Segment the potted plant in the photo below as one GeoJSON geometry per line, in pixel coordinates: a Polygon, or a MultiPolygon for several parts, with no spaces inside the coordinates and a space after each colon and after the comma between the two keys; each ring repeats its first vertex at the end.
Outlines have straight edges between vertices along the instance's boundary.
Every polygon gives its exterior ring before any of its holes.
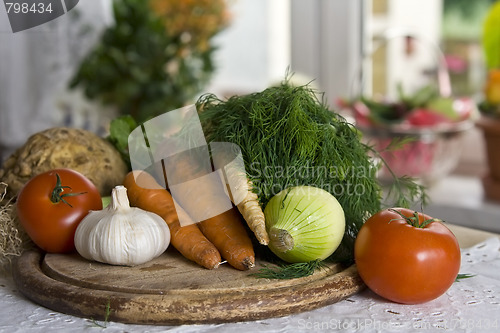
{"type": "Polygon", "coordinates": [[[490,9],[484,22],[482,43],[487,69],[487,75],[484,90],[484,100],[478,105],[481,112],[481,117],[477,122],[477,126],[482,130],[485,142],[488,167],[489,172],[483,179],[483,185],[486,197],[491,200],[500,201],[500,154],[498,150],[500,146],[500,27],[498,23],[500,19],[500,1],[497,1],[490,9]]]}
{"type": "Polygon", "coordinates": [[[88,98],[116,108],[120,114],[131,116],[137,123],[141,123],[160,114],[183,106],[192,102],[208,82],[215,68],[213,58],[215,47],[212,38],[229,24],[229,15],[225,0],[114,0],[113,5],[114,23],[103,32],[100,40],[80,64],[70,83],[71,88],[80,87],[88,98]]]}

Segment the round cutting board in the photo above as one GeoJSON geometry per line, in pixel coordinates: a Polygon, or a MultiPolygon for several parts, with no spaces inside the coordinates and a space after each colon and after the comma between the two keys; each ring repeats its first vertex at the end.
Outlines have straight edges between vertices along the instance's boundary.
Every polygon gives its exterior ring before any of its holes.
{"type": "Polygon", "coordinates": [[[307,277],[287,280],[261,279],[251,275],[268,263],[261,261],[250,271],[239,271],[225,264],[214,270],[207,270],[189,261],[170,248],[161,256],[145,264],[133,267],[115,266],[88,261],[77,254],[46,254],[36,251],[26,251],[15,263],[13,273],[18,288],[26,297],[43,306],[56,311],[97,320],[104,320],[108,309],[110,321],[139,324],[199,324],[244,321],[278,317],[310,310],[334,303],[361,290],[364,286],[354,265],[346,268],[336,264],[330,264],[307,277]]]}

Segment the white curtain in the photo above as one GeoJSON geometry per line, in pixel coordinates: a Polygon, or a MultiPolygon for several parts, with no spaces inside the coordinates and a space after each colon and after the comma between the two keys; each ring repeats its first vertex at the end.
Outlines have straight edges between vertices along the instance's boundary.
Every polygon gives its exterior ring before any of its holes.
{"type": "Polygon", "coordinates": [[[62,16],[52,21],[31,29],[15,33],[11,30],[6,11],[0,6],[0,162],[4,161],[16,148],[23,144],[30,135],[41,130],[56,126],[73,126],[86,127],[90,130],[99,131],[95,120],[99,118],[99,111],[86,105],[80,93],[67,90],[68,82],[82,58],[94,45],[102,31],[112,21],[111,0],[81,0],[77,6],[62,16]],[[83,106],[87,107],[86,111],[75,112],[83,106]]]}

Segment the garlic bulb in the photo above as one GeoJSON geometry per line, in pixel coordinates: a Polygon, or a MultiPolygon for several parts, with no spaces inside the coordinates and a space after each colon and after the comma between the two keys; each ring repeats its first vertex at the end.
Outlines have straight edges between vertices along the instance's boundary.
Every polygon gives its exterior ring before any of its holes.
{"type": "Polygon", "coordinates": [[[134,207],[130,207],[126,187],[117,185],[112,191],[111,202],[105,209],[98,211],[92,211],[80,222],[75,233],[75,246],[79,254],[84,258],[109,264],[131,266],[137,265],[147,262],[160,255],[166,250],[170,242],[170,231],[165,221],[159,215],[134,207]]]}

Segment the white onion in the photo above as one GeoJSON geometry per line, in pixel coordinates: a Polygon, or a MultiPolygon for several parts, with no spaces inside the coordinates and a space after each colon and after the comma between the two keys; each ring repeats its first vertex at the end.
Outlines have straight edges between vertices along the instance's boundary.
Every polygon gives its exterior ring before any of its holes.
{"type": "Polygon", "coordinates": [[[345,229],[345,217],[343,209],[335,197],[325,190],[316,187],[306,186],[299,186],[286,189],[275,195],[268,203],[265,209],[266,227],[270,237],[269,249],[280,258],[291,263],[312,261],[318,259],[323,260],[332,254],[338,247],[343,237],[345,229]]]}

